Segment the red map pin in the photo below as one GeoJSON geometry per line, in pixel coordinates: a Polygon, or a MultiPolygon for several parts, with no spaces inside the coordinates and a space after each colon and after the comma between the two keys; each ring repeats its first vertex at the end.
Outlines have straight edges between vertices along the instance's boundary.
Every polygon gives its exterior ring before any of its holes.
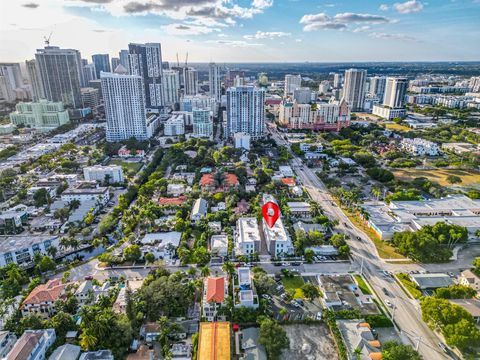
{"type": "Polygon", "coordinates": [[[262,214],[267,225],[271,228],[275,225],[276,222],[279,217],[280,211],[279,206],[275,203],[270,201],[266,203],[265,203],[262,208],[262,214]]]}

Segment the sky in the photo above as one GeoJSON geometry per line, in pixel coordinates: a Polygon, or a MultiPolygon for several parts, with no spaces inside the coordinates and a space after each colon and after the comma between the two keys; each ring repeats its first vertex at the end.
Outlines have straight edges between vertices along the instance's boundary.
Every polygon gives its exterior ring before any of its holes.
{"type": "Polygon", "coordinates": [[[480,0],[400,0],[396,1],[382,0],[192,0],[0,0],[0,62],[14,61],[19,62],[34,58],[35,50],[44,46],[44,38],[50,36],[50,45],[81,50],[83,58],[91,59],[93,53],[107,53],[118,58],[118,50],[128,48],[128,43],[161,42],[164,61],[176,62],[176,53],[184,63],[187,51],[189,62],[278,62],[409,61],[447,61],[480,60],[480,0]]]}

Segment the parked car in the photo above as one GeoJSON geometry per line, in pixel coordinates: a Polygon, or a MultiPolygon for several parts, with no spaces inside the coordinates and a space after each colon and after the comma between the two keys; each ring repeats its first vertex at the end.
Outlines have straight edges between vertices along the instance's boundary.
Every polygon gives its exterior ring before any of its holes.
{"type": "Polygon", "coordinates": [[[91,275],[87,275],[89,276],[85,276],[84,279],[87,280],[93,280],[93,276],[91,275]]]}
{"type": "Polygon", "coordinates": [[[299,304],[303,306],[304,304],[303,300],[298,298],[294,300],[299,304]]]}
{"type": "Polygon", "coordinates": [[[441,342],[439,342],[438,345],[445,353],[448,353],[449,351],[448,347],[443,343],[441,342]]]}
{"type": "Polygon", "coordinates": [[[386,288],[382,288],[383,293],[387,296],[390,296],[390,294],[386,288]]]}
{"type": "Polygon", "coordinates": [[[271,296],[267,294],[263,294],[262,297],[265,299],[270,300],[273,298],[271,296]]]}
{"type": "Polygon", "coordinates": [[[295,306],[293,307],[299,308],[300,306],[300,304],[294,300],[293,299],[290,303],[290,305],[295,306]]]}
{"type": "Polygon", "coordinates": [[[322,318],[322,312],[317,312],[316,317],[315,315],[315,320],[320,321],[322,318]]]}
{"type": "Polygon", "coordinates": [[[393,304],[387,299],[384,301],[387,306],[393,308],[393,304]]]}

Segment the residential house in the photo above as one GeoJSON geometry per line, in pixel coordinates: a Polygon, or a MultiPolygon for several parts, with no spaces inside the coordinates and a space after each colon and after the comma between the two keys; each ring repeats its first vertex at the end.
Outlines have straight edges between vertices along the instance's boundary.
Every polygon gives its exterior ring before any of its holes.
{"type": "Polygon", "coordinates": [[[187,188],[184,184],[178,183],[171,183],[167,185],[167,194],[173,196],[180,196],[185,194],[187,189],[187,188]]]}
{"type": "Polygon", "coordinates": [[[111,288],[110,284],[107,280],[102,286],[97,285],[93,285],[92,281],[88,280],[82,282],[75,292],[75,296],[80,306],[86,305],[87,304],[91,304],[96,302],[100,296],[104,295],[108,295],[109,291],[111,288]]]}
{"type": "Polygon", "coordinates": [[[251,274],[250,268],[246,267],[239,267],[234,281],[234,307],[243,307],[258,308],[259,305],[258,296],[256,293],[251,274]]]}
{"type": "Polygon", "coordinates": [[[360,322],[357,320],[339,320],[337,323],[339,329],[347,350],[347,355],[349,360],[381,360],[382,358],[380,341],[376,339],[369,324],[365,322],[360,322]]]}
{"type": "Polygon", "coordinates": [[[55,329],[44,329],[42,330],[25,330],[25,331],[6,357],[6,360],[43,360],[46,358],[46,354],[51,345],[55,342],[56,338],[55,329]]]}
{"type": "Polygon", "coordinates": [[[39,285],[33,289],[23,302],[21,308],[22,315],[36,314],[44,318],[48,318],[56,313],[55,302],[63,297],[66,285],[62,283],[61,279],[53,279],[44,284],[39,285]]]}
{"type": "Polygon", "coordinates": [[[224,178],[221,184],[216,184],[215,174],[209,173],[203,175],[200,180],[200,185],[203,191],[212,191],[217,190],[221,191],[231,189],[239,186],[239,182],[237,176],[234,174],[228,173],[224,173],[224,178]]]}
{"type": "Polygon", "coordinates": [[[70,344],[65,344],[55,349],[54,352],[50,355],[49,360],[77,360],[80,354],[81,350],[80,346],[78,346],[70,344]]]}
{"type": "Polygon", "coordinates": [[[208,202],[204,199],[200,198],[196,200],[192,209],[191,216],[191,221],[195,223],[206,217],[208,210],[208,202]]]}
{"type": "Polygon", "coordinates": [[[203,316],[209,321],[213,321],[216,319],[218,310],[224,305],[225,300],[228,295],[228,283],[225,277],[209,277],[204,280],[204,291],[202,303],[202,310],[203,316]]]}
{"type": "Polygon", "coordinates": [[[477,295],[478,293],[480,296],[480,277],[471,271],[471,270],[468,269],[463,271],[460,275],[458,279],[459,284],[470,287],[477,291],[477,295]]]}
{"type": "Polygon", "coordinates": [[[170,259],[174,256],[177,249],[179,245],[182,233],[180,232],[172,231],[168,232],[148,233],[140,240],[142,244],[142,251],[144,254],[148,252],[153,253],[156,259],[170,259]]]}
{"type": "Polygon", "coordinates": [[[310,218],[311,216],[311,206],[309,203],[305,202],[287,202],[287,205],[289,209],[291,216],[297,218],[310,218]]]}
{"type": "Polygon", "coordinates": [[[160,327],[158,323],[154,322],[148,322],[144,324],[143,324],[140,329],[140,335],[145,341],[148,345],[150,345],[155,341],[156,341],[158,337],[160,334],[160,327]]]}
{"type": "Polygon", "coordinates": [[[222,229],[222,225],[220,221],[211,221],[213,222],[208,222],[208,227],[215,233],[220,233],[222,229]]]}
{"type": "Polygon", "coordinates": [[[211,239],[210,240],[210,249],[213,256],[225,257],[228,256],[228,236],[225,234],[221,234],[217,235],[212,235],[211,239]]]}
{"type": "Polygon", "coordinates": [[[81,354],[79,360],[114,360],[113,353],[109,350],[99,350],[97,351],[85,352],[81,354]]]}
{"type": "Polygon", "coordinates": [[[266,352],[264,347],[258,343],[259,335],[259,329],[254,327],[250,327],[242,329],[240,333],[241,337],[241,348],[244,354],[244,359],[251,360],[267,360],[266,352]]]}

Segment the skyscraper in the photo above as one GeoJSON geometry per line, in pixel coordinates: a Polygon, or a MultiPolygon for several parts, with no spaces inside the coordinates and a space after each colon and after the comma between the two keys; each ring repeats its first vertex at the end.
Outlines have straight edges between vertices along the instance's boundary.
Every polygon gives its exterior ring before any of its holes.
{"type": "Polygon", "coordinates": [[[333,84],[333,88],[336,89],[340,89],[342,86],[343,77],[342,74],[337,73],[335,74],[334,75],[333,84]]]}
{"type": "Polygon", "coordinates": [[[114,73],[101,72],[101,81],[107,124],[106,137],[109,142],[121,141],[133,137],[139,140],[144,140],[148,139],[143,78],[138,75],[128,75],[126,69],[120,64],[114,73]]]}
{"type": "Polygon", "coordinates": [[[385,93],[386,77],[382,76],[375,76],[370,78],[370,82],[369,89],[368,93],[372,96],[378,97],[377,98],[381,101],[383,101],[384,93],[385,93]]]}
{"type": "MultiPolygon", "coordinates": [[[[130,74],[129,55],[129,51],[124,49],[119,51],[119,58],[120,62],[130,74]]],[[[112,69],[113,71],[116,69],[112,69]]]]}
{"type": "Polygon", "coordinates": [[[185,68],[184,69],[184,94],[187,95],[196,95],[198,92],[198,73],[196,69],[192,67],[187,67],[185,68]]]}
{"type": "Polygon", "coordinates": [[[10,84],[13,90],[22,87],[23,85],[23,79],[19,63],[0,63],[0,75],[1,75],[5,76],[7,80],[10,84]]]}
{"type": "Polygon", "coordinates": [[[67,107],[80,108],[82,105],[80,88],[84,83],[82,68],[81,54],[78,50],[70,49],[61,49],[58,47],[48,46],[43,49],[37,49],[37,53],[35,54],[36,64],[39,73],[46,99],[56,102],[61,101],[67,107]]]}
{"type": "Polygon", "coordinates": [[[254,140],[264,136],[265,126],[265,114],[264,110],[265,96],[265,90],[249,86],[243,86],[241,87],[232,87],[227,90],[227,124],[225,134],[227,138],[231,137],[236,133],[242,132],[250,135],[254,140]]]}
{"type": "Polygon", "coordinates": [[[112,57],[111,60],[111,68],[113,72],[120,63],[120,59],[117,57],[112,57]]]}
{"type": "Polygon", "coordinates": [[[366,80],[367,72],[366,70],[353,69],[349,69],[345,71],[343,94],[343,97],[349,105],[352,111],[362,111],[365,95],[365,84],[366,80]]]}
{"type": "Polygon", "coordinates": [[[284,95],[286,96],[289,94],[293,94],[293,92],[296,88],[300,88],[301,86],[301,76],[299,75],[294,75],[289,74],[285,75],[285,82],[284,95]]]}
{"type": "Polygon", "coordinates": [[[155,43],[137,44],[131,43],[129,46],[129,56],[130,74],[143,77],[144,89],[145,105],[148,111],[158,111],[163,106],[162,93],[162,64],[161,43],[155,43]]]}
{"type": "Polygon", "coordinates": [[[83,72],[85,81],[87,85],[88,85],[91,80],[97,80],[97,77],[95,68],[95,64],[91,63],[93,64],[87,64],[83,66],[83,72]]]}
{"type": "Polygon", "coordinates": [[[179,76],[179,72],[175,70],[164,70],[163,73],[162,85],[163,91],[163,98],[165,106],[171,106],[179,102],[180,82],[179,76]]]}
{"type": "Polygon", "coordinates": [[[213,122],[211,118],[209,110],[199,109],[193,109],[193,133],[195,137],[213,138],[213,122]]]}
{"type": "Polygon", "coordinates": [[[383,103],[384,106],[387,106],[393,109],[402,108],[404,105],[404,101],[406,93],[408,86],[408,78],[402,78],[388,77],[386,80],[385,93],[383,103]]]}
{"type": "Polygon", "coordinates": [[[32,97],[34,101],[37,101],[41,99],[45,98],[45,96],[41,80],[36,63],[37,62],[33,59],[31,60],[27,60],[26,63],[26,67],[28,75],[29,80],[32,88],[32,97]]]}
{"type": "Polygon", "coordinates": [[[96,54],[92,55],[92,61],[95,65],[96,76],[98,80],[99,78],[100,80],[100,72],[111,72],[110,62],[109,59],[109,55],[107,54],[96,54]]]}
{"type": "Polygon", "coordinates": [[[213,62],[209,64],[209,88],[210,96],[214,97],[219,101],[220,101],[222,92],[221,85],[220,70],[218,66],[214,63],[213,62]]]}

